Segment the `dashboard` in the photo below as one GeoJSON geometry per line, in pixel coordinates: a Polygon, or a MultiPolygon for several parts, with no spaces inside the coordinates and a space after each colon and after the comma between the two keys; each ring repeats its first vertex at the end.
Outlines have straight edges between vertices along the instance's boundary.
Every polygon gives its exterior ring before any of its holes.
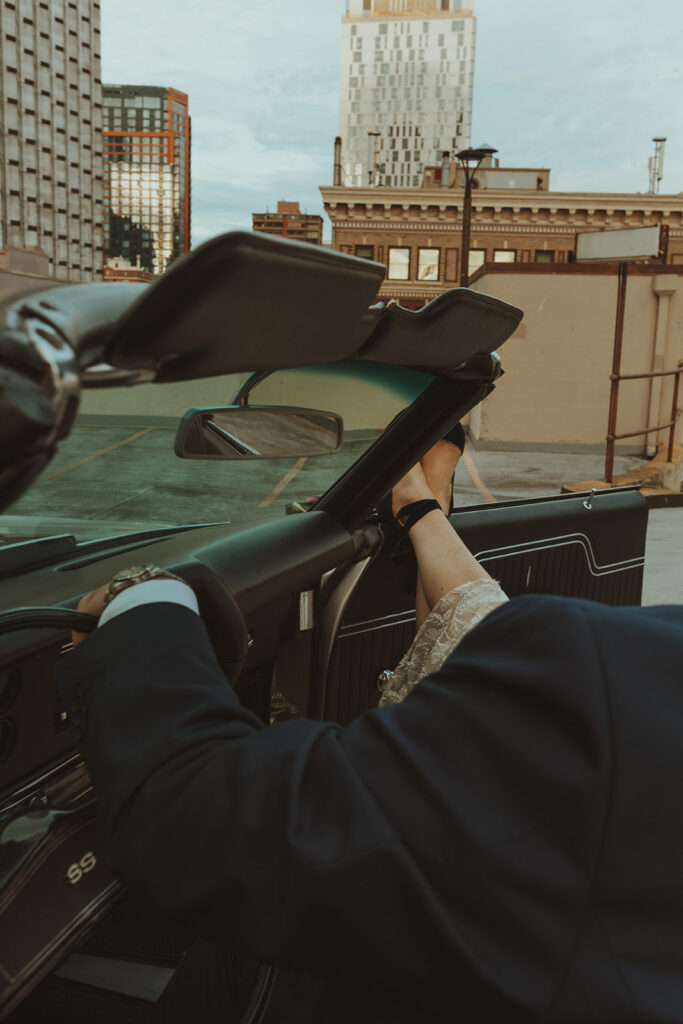
{"type": "MultiPolygon", "coordinates": [[[[246,705],[266,719],[272,674],[279,647],[296,633],[302,593],[318,587],[322,575],[354,555],[353,538],[326,513],[313,513],[238,531],[228,525],[199,527],[148,542],[136,542],[134,552],[123,537],[109,551],[88,552],[86,544],[65,562],[38,567],[3,581],[1,610],[38,605],[75,608],[80,597],[105,582],[117,571],[141,560],[171,569],[193,586],[220,665],[246,705]]],[[[54,663],[70,651],[70,634],[54,629],[28,629],[0,635],[0,799],[70,756],[76,750],[77,734],[53,692],[54,663]]]]}

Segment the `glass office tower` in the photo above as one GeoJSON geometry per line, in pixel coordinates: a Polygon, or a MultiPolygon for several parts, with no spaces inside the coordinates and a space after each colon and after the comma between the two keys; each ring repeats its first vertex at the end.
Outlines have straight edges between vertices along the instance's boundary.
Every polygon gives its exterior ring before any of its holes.
{"type": "Polygon", "coordinates": [[[105,85],[103,89],[104,126],[103,139],[104,163],[105,232],[104,243],[105,266],[114,259],[119,267],[126,263],[149,273],[160,274],[180,255],[190,250],[190,158],[191,130],[187,95],[174,89],[149,86],[105,85]]]}

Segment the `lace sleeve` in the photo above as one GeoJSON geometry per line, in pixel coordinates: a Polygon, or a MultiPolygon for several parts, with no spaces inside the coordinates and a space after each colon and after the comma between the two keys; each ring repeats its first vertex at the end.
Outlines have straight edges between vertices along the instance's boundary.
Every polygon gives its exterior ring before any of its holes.
{"type": "Polygon", "coordinates": [[[418,681],[441,667],[464,636],[490,612],[508,599],[496,581],[487,578],[467,582],[453,589],[438,601],[421,627],[403,658],[382,688],[379,707],[401,702],[412,690],[418,681]]]}

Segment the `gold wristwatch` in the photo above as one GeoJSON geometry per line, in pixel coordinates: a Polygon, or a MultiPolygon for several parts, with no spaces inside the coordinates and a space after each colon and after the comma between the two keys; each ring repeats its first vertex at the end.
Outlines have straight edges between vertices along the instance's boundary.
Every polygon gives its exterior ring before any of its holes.
{"type": "Polygon", "coordinates": [[[118,571],[110,582],[104,597],[104,603],[105,607],[122,591],[136,584],[155,579],[170,579],[185,583],[180,577],[169,571],[150,564],[139,565],[118,571]]]}

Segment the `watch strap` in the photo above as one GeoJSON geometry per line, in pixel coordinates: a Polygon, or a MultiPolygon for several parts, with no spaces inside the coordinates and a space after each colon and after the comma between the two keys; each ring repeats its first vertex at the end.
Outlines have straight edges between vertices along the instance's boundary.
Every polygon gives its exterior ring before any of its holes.
{"type": "Polygon", "coordinates": [[[167,579],[185,582],[178,576],[168,570],[149,564],[135,566],[122,570],[115,574],[109,584],[104,597],[104,608],[108,605],[120,592],[139,583],[154,579],[167,579]]]}

